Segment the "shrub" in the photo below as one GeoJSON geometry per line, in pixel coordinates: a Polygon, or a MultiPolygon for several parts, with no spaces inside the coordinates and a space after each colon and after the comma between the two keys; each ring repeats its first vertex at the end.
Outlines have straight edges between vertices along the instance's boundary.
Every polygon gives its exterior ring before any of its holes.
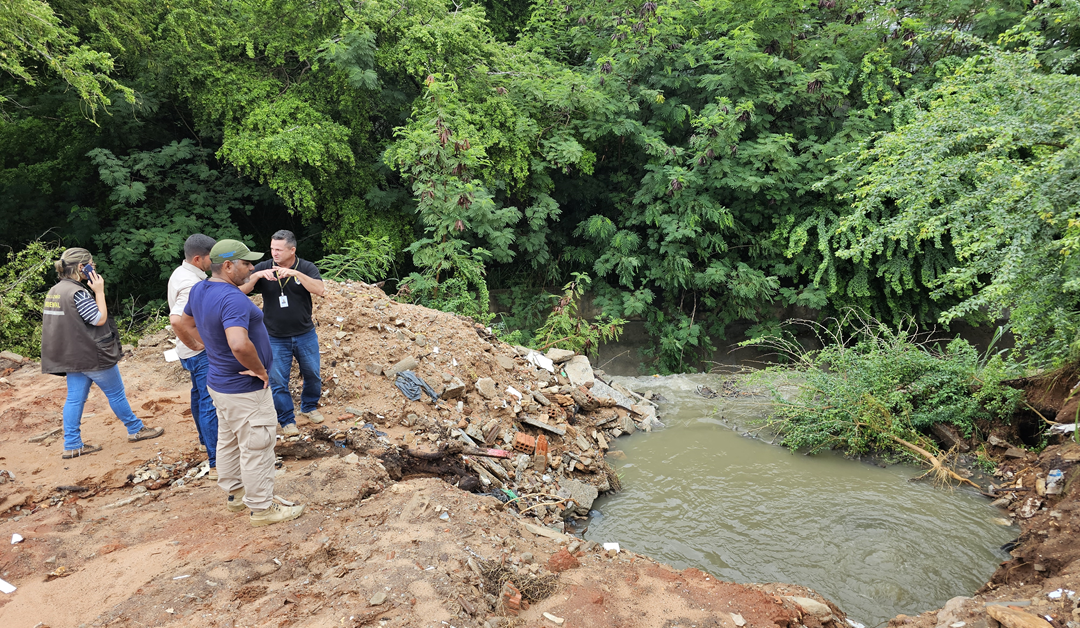
{"type": "Polygon", "coordinates": [[[58,243],[44,243],[40,241],[34,241],[17,253],[11,250],[6,257],[6,263],[0,267],[0,350],[12,351],[27,357],[40,357],[41,315],[47,277],[53,268],[53,261],[59,258],[61,248],[58,243]]]}

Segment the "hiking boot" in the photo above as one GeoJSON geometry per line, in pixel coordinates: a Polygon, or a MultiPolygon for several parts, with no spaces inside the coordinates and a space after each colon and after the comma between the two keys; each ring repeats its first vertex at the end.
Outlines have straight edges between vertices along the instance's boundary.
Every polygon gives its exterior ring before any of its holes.
{"type": "Polygon", "coordinates": [[[216,467],[210,467],[207,476],[208,480],[216,482],[219,478],[216,467]]]}
{"type": "Polygon", "coordinates": [[[232,512],[241,512],[247,508],[243,501],[243,498],[245,494],[245,487],[241,487],[230,492],[229,492],[226,505],[228,510],[232,512]]]}
{"type": "Polygon", "coordinates": [[[299,415],[305,418],[309,421],[314,424],[318,424],[323,423],[324,419],[323,415],[317,409],[310,412],[303,412],[299,415]]]}
{"type": "Polygon", "coordinates": [[[299,517],[303,513],[304,505],[294,505],[275,496],[275,499],[268,508],[257,511],[252,511],[250,517],[251,525],[255,527],[270,525],[277,523],[290,521],[299,517]]]}
{"type": "Polygon", "coordinates": [[[297,426],[295,422],[287,424],[283,426],[279,426],[279,430],[282,435],[288,436],[292,436],[299,435],[299,431],[297,426]]]}
{"type": "Polygon", "coordinates": [[[164,433],[164,429],[159,427],[158,428],[144,427],[145,428],[134,434],[130,434],[128,437],[129,442],[136,442],[160,437],[164,433]]]}
{"type": "Polygon", "coordinates": [[[62,455],[62,459],[72,459],[87,455],[101,451],[102,447],[86,444],[82,448],[73,450],[65,450],[62,455]]]}

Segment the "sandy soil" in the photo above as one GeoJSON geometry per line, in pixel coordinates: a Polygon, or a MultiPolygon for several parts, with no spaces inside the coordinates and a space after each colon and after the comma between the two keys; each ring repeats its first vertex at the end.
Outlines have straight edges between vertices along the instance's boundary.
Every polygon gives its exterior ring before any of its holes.
{"type": "Polygon", "coordinates": [[[615,553],[563,533],[563,511],[575,505],[557,492],[574,482],[610,491],[613,478],[601,456],[632,412],[566,391],[566,381],[547,376],[463,318],[392,302],[376,289],[336,284],[316,311],[323,351],[325,426],[301,425],[302,437],[279,441],[278,495],[307,505],[305,514],[293,522],[252,529],[245,514],[227,511],[224,492],[206,478],[189,407],[187,373],[160,355],[169,345],[167,332],[146,339],[120,364],[130,402],[147,424],[166,428],[164,437],[131,445],[101,392],[93,389],[83,419],[84,440],[105,448],[85,458],[61,460],[60,412],[66,392],[62,379],[40,374],[38,365],[0,361],[0,488],[0,577],[18,590],[0,596],[0,627],[9,628],[96,626],[559,626],[799,626],[842,625],[844,614],[811,591],[792,585],[734,585],[693,569],[678,571],[627,551],[615,553]],[[520,421],[527,415],[564,430],[564,437],[547,432],[551,454],[524,467],[489,468],[455,450],[455,431],[485,427],[498,448],[518,432],[535,437],[544,433],[520,421]],[[416,373],[439,390],[465,382],[464,395],[441,403],[406,400],[382,372],[407,357],[417,360],[416,373]],[[466,486],[490,492],[501,483],[524,498],[507,505],[492,495],[462,490],[466,486]],[[548,392],[550,406],[512,395],[508,390],[548,392]],[[487,399],[475,388],[478,378],[494,379],[498,393],[487,399]]]}

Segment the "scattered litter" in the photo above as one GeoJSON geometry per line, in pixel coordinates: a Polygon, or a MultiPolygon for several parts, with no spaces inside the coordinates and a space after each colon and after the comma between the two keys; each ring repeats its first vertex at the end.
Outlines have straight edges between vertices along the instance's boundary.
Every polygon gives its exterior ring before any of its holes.
{"type": "Polygon", "coordinates": [[[961,628],[967,624],[963,621],[959,621],[954,623],[950,624],[950,628],[961,628]]]}
{"type": "Polygon", "coordinates": [[[439,517],[439,519],[444,520],[449,520],[450,518],[449,514],[447,512],[443,512],[439,517]]]}
{"type": "Polygon", "coordinates": [[[421,392],[425,392],[434,400],[438,400],[438,396],[432,388],[421,378],[412,371],[408,370],[398,373],[395,381],[395,385],[410,401],[419,401],[422,396],[421,392]]]}
{"type": "Polygon", "coordinates": [[[542,616],[552,622],[556,625],[562,625],[565,620],[550,613],[544,612],[542,616]]]}
{"type": "Polygon", "coordinates": [[[164,360],[169,363],[174,362],[181,360],[176,349],[170,349],[163,352],[164,360]]]}
{"type": "Polygon", "coordinates": [[[175,614],[175,610],[172,608],[168,608],[164,610],[166,611],[164,612],[171,614],[175,614]]]}
{"type": "Polygon", "coordinates": [[[17,533],[15,533],[12,537],[11,544],[16,544],[24,540],[24,537],[17,533]]]}
{"type": "Polygon", "coordinates": [[[1050,429],[1051,432],[1056,433],[1070,433],[1076,431],[1076,423],[1070,423],[1068,424],[1061,424],[1053,425],[1050,429]]]}
{"type": "Polygon", "coordinates": [[[1075,595],[1075,592],[1071,590],[1060,588],[1056,590],[1048,593],[1047,596],[1050,599],[1061,599],[1063,595],[1067,596],[1070,599],[1074,599],[1075,595]]]}
{"type": "Polygon", "coordinates": [[[532,350],[526,357],[527,361],[539,368],[542,368],[554,374],[554,362],[542,354],[532,350]]]}
{"type": "Polygon", "coordinates": [[[509,394],[516,396],[520,401],[522,398],[522,393],[517,390],[511,386],[507,386],[505,390],[509,394]]]}
{"type": "Polygon", "coordinates": [[[17,588],[4,580],[0,578],[0,592],[7,594],[13,593],[17,588]]]}
{"type": "Polygon", "coordinates": [[[848,625],[852,628],[866,628],[864,624],[860,623],[849,618],[844,619],[848,625]]]}
{"type": "Polygon", "coordinates": [[[62,566],[47,574],[46,575],[46,581],[50,581],[58,578],[65,577],[72,574],[75,570],[73,568],[69,568],[65,566],[62,566]]]}
{"type": "Polygon", "coordinates": [[[272,560],[276,565],[281,566],[282,564],[280,560],[276,558],[273,558],[272,560]]]}
{"type": "Polygon", "coordinates": [[[736,626],[740,628],[746,625],[747,621],[741,614],[735,613],[731,613],[730,615],[732,619],[736,626]]]}
{"type": "Polygon", "coordinates": [[[174,577],[173,580],[177,580],[184,579],[190,577],[189,573],[184,575],[182,575],[174,577]]]}
{"type": "Polygon", "coordinates": [[[615,542],[611,542],[609,543],[603,543],[603,550],[608,551],[614,550],[616,553],[620,552],[620,547],[619,543],[615,542]]]}

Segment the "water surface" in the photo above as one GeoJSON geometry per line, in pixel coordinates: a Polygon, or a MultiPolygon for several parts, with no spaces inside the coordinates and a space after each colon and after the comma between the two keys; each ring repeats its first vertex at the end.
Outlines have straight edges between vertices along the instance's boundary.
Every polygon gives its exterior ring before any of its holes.
{"type": "Polygon", "coordinates": [[[827,453],[808,457],[739,433],[732,426],[746,426],[749,419],[763,415],[768,405],[761,399],[704,399],[693,392],[700,383],[719,390],[716,376],[692,375],[661,378],[618,378],[633,389],[657,391],[669,401],[660,407],[667,430],[621,438],[612,445],[622,450],[627,458],[610,460],[622,478],[623,492],[599,499],[585,538],[599,542],[617,541],[625,548],[680,568],[695,567],[732,582],[790,582],[810,587],[837,604],[851,618],[871,627],[900,613],[913,614],[941,607],[949,598],[971,594],[985,583],[1000,561],[1009,558],[998,546],[1018,536],[1018,529],[993,522],[1002,514],[971,489],[941,490],[926,482],[909,482],[924,470],[899,464],[884,468],[827,453]]]}

